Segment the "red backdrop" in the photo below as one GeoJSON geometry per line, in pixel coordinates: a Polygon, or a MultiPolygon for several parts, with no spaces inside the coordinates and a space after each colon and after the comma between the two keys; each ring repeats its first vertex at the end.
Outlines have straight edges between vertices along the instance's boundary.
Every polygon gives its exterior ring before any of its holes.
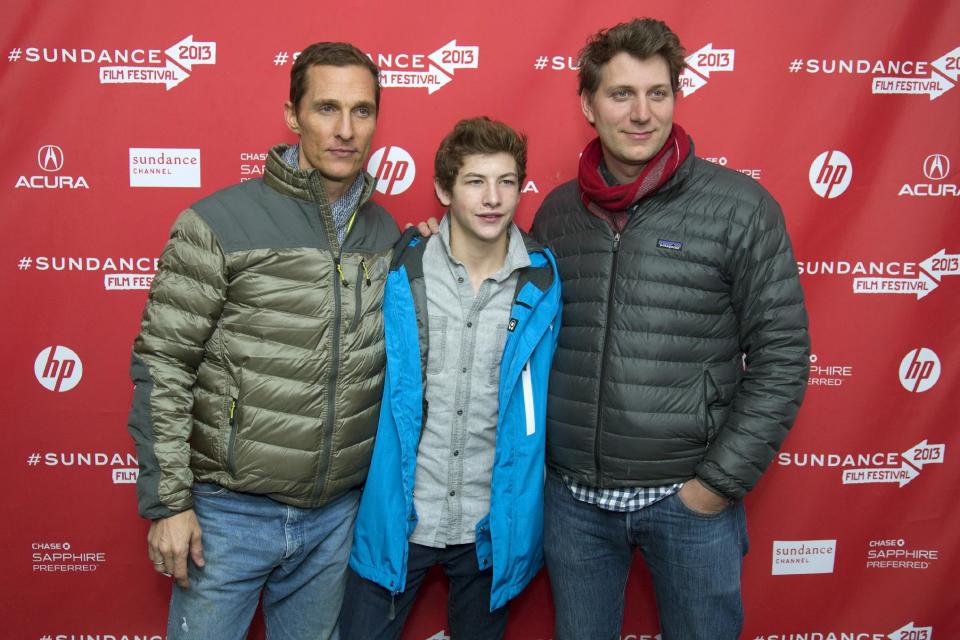
{"type": "MultiPolygon", "coordinates": [[[[370,171],[384,178],[377,199],[403,223],[442,213],[431,186],[433,152],[442,137],[459,118],[486,113],[529,133],[530,159],[518,221],[526,229],[546,192],[575,175],[578,153],[593,134],[579,113],[573,62],[588,33],[648,13],[667,20],[691,54],[675,118],[692,134],[698,154],[754,176],[783,204],[807,296],[812,328],[811,385],[799,419],[776,461],[747,500],[751,547],[744,567],[745,637],[760,640],[960,638],[957,541],[960,533],[957,408],[960,292],[960,5],[944,0],[777,3],[696,1],[679,3],[553,1],[458,3],[288,2],[273,7],[233,2],[15,2],[0,9],[5,62],[0,66],[2,231],[0,305],[4,323],[0,484],[6,509],[0,544],[7,560],[2,590],[4,637],[55,640],[161,638],[170,582],[154,573],[145,554],[146,523],[135,515],[135,455],[124,425],[131,393],[126,366],[154,263],[176,213],[206,193],[261,173],[263,153],[274,143],[293,140],[281,119],[292,57],[307,43],[333,39],[351,40],[381,64],[387,80],[370,171]],[[168,170],[144,174],[144,158],[168,170]]],[[[543,575],[514,603],[509,638],[549,638],[553,632],[548,582],[543,575]]],[[[629,588],[623,638],[653,639],[659,631],[646,572],[638,561],[629,588]]],[[[413,612],[405,638],[445,638],[443,579],[434,575],[413,612]]]]}

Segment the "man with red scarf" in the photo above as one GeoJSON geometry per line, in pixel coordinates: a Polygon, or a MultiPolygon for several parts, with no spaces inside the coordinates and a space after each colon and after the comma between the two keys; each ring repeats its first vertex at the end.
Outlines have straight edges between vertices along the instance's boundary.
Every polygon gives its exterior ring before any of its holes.
{"type": "Polygon", "coordinates": [[[691,139],[672,119],[685,54],[676,35],[663,22],[643,18],[595,33],[579,56],[581,110],[599,135],[582,151],[578,178],[553,190],[538,212],[531,232],[556,254],[563,285],[564,317],[550,379],[547,418],[548,475],[545,496],[545,554],[556,608],[556,639],[619,637],[632,550],[639,548],[652,576],[664,640],[737,639],[742,626],[740,575],[747,542],[742,500],[771,462],[793,422],[804,394],[809,350],[806,315],[796,264],[779,205],[764,188],[749,178],[696,157],[691,139]]]}

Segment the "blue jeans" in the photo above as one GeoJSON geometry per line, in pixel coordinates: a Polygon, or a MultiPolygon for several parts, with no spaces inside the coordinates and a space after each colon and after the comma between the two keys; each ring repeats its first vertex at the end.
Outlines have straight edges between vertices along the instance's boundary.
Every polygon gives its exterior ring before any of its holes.
{"type": "Polygon", "coordinates": [[[433,548],[410,543],[409,548],[406,590],[393,596],[388,590],[373,582],[361,577],[351,569],[347,581],[346,596],[341,619],[341,633],[344,640],[399,640],[405,621],[428,570],[436,564],[442,564],[449,580],[448,619],[451,640],[496,640],[502,638],[507,624],[509,604],[489,612],[492,577],[492,568],[481,570],[478,566],[475,544],[454,545],[443,548],[433,548]]]}
{"type": "Polygon", "coordinates": [[[625,589],[634,549],[639,549],[652,576],[663,640],[736,640],[741,632],[743,617],[740,586],[743,555],[748,551],[744,508],[741,501],[712,516],[689,510],[676,493],[632,514],[608,511],[577,500],[556,473],[549,472],[545,492],[544,550],[556,613],[555,639],[560,640],[588,639],[593,640],[619,639],[623,615],[625,589]]]}
{"type": "Polygon", "coordinates": [[[196,483],[193,488],[195,512],[201,527],[205,567],[199,568],[188,560],[190,586],[187,591],[174,584],[169,613],[167,640],[231,640],[244,638],[261,596],[267,635],[271,640],[295,640],[336,638],[336,630],[360,491],[355,490],[320,508],[306,509],[289,506],[260,495],[233,492],[215,484],[196,483]]]}

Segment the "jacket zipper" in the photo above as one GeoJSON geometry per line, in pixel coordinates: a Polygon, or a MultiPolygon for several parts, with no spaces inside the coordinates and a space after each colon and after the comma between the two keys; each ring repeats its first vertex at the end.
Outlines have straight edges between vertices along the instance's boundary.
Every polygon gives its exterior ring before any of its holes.
{"type": "MultiPolygon", "coordinates": [[[[328,238],[328,244],[331,248],[330,253],[334,260],[333,284],[334,302],[333,325],[331,335],[330,370],[327,387],[326,412],[326,418],[322,449],[325,456],[323,463],[319,466],[315,498],[319,499],[324,494],[332,453],[332,438],[335,420],[335,414],[336,386],[339,375],[339,341],[341,330],[341,314],[342,310],[341,287],[350,288],[341,270],[342,245],[338,246],[338,250],[335,254],[332,248],[334,239],[328,238]]],[[[322,222],[322,209],[318,201],[317,210],[322,222]]]]}
{"type": "Polygon", "coordinates": [[[619,249],[621,235],[618,231],[614,236],[612,248],[613,253],[611,275],[608,292],[607,314],[604,331],[603,345],[601,351],[601,357],[598,400],[597,409],[597,426],[595,432],[594,450],[595,468],[595,484],[596,488],[602,488],[601,475],[600,439],[603,421],[602,417],[603,403],[607,365],[607,345],[612,322],[611,317],[613,307],[615,284],[617,276],[619,249]]]}
{"type": "Polygon", "coordinates": [[[521,376],[525,411],[526,435],[530,436],[534,435],[536,428],[532,378],[530,361],[528,360],[522,369],[521,376]]]}
{"type": "Polygon", "coordinates": [[[362,305],[361,286],[364,281],[367,287],[371,286],[371,281],[363,258],[361,258],[357,274],[357,281],[355,291],[355,313],[348,332],[353,333],[358,326],[361,313],[362,305]]]}
{"type": "Polygon", "coordinates": [[[229,434],[227,454],[227,470],[231,475],[235,475],[236,471],[235,466],[235,453],[236,439],[238,427],[235,414],[237,404],[237,400],[232,398],[230,407],[229,420],[230,431],[229,434]]]}

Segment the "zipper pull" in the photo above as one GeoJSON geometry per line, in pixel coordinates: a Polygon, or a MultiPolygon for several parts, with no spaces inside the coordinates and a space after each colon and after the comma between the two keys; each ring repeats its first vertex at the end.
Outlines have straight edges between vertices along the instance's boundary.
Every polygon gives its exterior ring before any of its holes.
{"type": "Polygon", "coordinates": [[[365,283],[368,288],[371,284],[371,280],[365,263],[365,260],[361,257],[360,265],[362,269],[365,279],[365,283]]]}
{"type": "Polygon", "coordinates": [[[616,252],[619,250],[620,239],[621,235],[618,231],[614,237],[613,247],[613,251],[616,252]]]}
{"type": "Polygon", "coordinates": [[[349,284],[345,277],[341,267],[340,259],[339,257],[335,259],[336,270],[340,277],[342,286],[345,288],[349,288],[349,284]]]}
{"type": "Polygon", "coordinates": [[[232,399],[231,400],[231,404],[230,408],[229,419],[232,421],[234,417],[236,404],[236,400],[232,399]]]}
{"type": "Polygon", "coordinates": [[[390,607],[388,613],[388,621],[392,621],[396,618],[395,605],[395,600],[396,592],[391,593],[391,598],[390,607]]]}

